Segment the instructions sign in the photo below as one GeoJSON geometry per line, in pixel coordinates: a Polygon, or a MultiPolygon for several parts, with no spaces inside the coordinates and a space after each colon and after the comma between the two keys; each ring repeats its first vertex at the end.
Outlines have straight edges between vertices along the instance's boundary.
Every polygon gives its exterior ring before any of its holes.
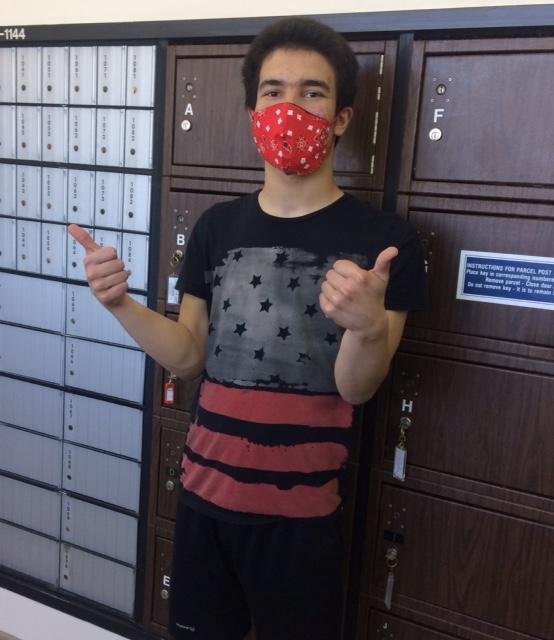
{"type": "Polygon", "coordinates": [[[554,310],[554,258],[483,252],[476,252],[461,250],[457,292],[458,299],[554,310]]]}

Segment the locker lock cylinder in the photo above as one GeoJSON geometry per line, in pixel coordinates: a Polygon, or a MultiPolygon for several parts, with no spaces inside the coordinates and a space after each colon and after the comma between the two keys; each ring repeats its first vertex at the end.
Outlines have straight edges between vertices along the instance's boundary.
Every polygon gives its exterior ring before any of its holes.
{"type": "Polygon", "coordinates": [[[181,122],[181,128],[186,132],[190,131],[192,127],[192,124],[190,120],[186,119],[181,122]]]}

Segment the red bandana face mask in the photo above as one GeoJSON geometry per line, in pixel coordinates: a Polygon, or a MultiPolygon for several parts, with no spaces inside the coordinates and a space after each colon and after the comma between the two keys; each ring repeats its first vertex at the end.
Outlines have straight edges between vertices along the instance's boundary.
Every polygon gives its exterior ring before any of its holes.
{"type": "Polygon", "coordinates": [[[332,143],[334,136],[331,130],[335,122],[312,114],[291,103],[279,103],[260,111],[252,112],[252,130],[255,144],[265,161],[287,174],[295,174],[304,176],[315,172],[326,158],[332,143]]]}

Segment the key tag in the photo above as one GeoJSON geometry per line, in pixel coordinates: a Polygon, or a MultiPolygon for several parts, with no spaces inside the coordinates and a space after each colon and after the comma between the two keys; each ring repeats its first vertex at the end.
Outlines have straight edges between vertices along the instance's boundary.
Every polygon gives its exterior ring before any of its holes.
{"type": "Polygon", "coordinates": [[[404,416],[400,420],[400,434],[398,443],[395,449],[393,472],[393,477],[398,480],[404,482],[406,478],[407,450],[406,442],[407,442],[406,430],[411,426],[412,422],[409,417],[404,416]]]}
{"type": "Polygon", "coordinates": [[[398,549],[394,547],[390,547],[385,554],[388,572],[384,603],[387,610],[390,610],[392,606],[392,598],[394,589],[395,577],[394,571],[398,563],[398,549]]]}
{"type": "Polygon", "coordinates": [[[176,380],[176,376],[174,374],[170,374],[168,380],[165,384],[164,389],[164,405],[173,405],[175,402],[175,385],[174,381],[176,380]]]}
{"type": "Polygon", "coordinates": [[[177,248],[174,252],[169,262],[172,270],[168,277],[167,290],[167,298],[166,300],[167,304],[179,305],[179,291],[175,288],[178,281],[178,277],[176,273],[177,266],[180,264],[183,259],[184,255],[183,251],[177,248]]]}

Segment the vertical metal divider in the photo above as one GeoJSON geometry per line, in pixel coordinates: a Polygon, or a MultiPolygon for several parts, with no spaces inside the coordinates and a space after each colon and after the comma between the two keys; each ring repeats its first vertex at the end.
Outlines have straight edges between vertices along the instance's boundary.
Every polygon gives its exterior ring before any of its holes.
{"type": "MultiPolygon", "coordinates": [[[[154,95],[153,156],[153,164],[150,216],[150,244],[148,274],[148,289],[147,304],[150,309],[156,310],[158,289],[158,276],[160,253],[161,193],[161,184],[163,169],[164,118],[165,110],[165,70],[168,41],[164,40],[156,43],[155,85],[154,95]]],[[[147,355],[145,373],[141,471],[139,514],[139,525],[137,545],[137,563],[134,616],[136,620],[142,623],[144,614],[146,565],[147,561],[146,555],[148,535],[148,503],[154,497],[149,495],[150,474],[152,463],[150,459],[151,442],[153,431],[155,362],[147,355]]]]}

